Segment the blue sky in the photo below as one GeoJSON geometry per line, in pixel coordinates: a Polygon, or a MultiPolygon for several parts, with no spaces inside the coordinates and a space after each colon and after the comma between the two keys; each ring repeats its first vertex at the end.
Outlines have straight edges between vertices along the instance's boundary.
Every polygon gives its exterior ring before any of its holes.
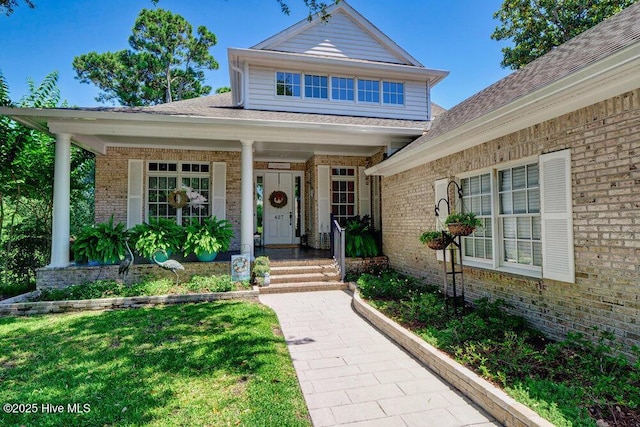
{"type": "MultiPolygon", "coordinates": [[[[36,9],[29,9],[22,2],[11,17],[0,16],[0,70],[8,81],[11,99],[19,100],[27,91],[26,78],[32,78],[38,83],[50,72],[56,70],[60,73],[59,85],[62,96],[70,105],[87,107],[101,105],[93,99],[100,93],[95,86],[78,82],[71,64],[74,57],[92,51],[101,52],[125,49],[134,22],[141,9],[154,7],[150,0],[35,0],[36,9]]],[[[433,101],[448,109],[511,72],[499,66],[502,55],[500,50],[505,44],[489,39],[497,23],[491,15],[500,8],[501,0],[408,0],[393,2],[386,0],[348,0],[349,4],[428,68],[449,70],[451,74],[432,90],[433,101]]],[[[158,6],[183,16],[195,27],[203,24],[217,36],[218,44],[211,50],[221,68],[206,73],[207,83],[214,88],[229,85],[226,48],[231,47],[248,48],[307,17],[307,12],[301,0],[289,0],[291,16],[282,14],[276,0],[160,0],[158,6]]]]}

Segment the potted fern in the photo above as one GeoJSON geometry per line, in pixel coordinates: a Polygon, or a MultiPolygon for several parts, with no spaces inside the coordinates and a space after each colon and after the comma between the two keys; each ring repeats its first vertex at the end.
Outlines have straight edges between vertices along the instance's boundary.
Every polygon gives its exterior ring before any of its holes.
{"type": "Polygon", "coordinates": [[[455,236],[467,236],[473,233],[477,227],[481,227],[482,223],[472,212],[456,213],[454,212],[447,217],[445,221],[450,233],[455,236]]]}
{"type": "Polygon", "coordinates": [[[224,252],[229,248],[233,234],[232,224],[227,220],[219,220],[214,216],[204,219],[201,224],[194,220],[186,228],[186,238],[184,246],[184,255],[186,256],[191,253],[195,254],[199,261],[204,262],[210,262],[214,260],[219,252],[224,252]]]}
{"type": "Polygon", "coordinates": [[[76,237],[72,247],[74,259],[77,263],[89,263],[93,262],[104,265],[114,264],[124,259],[126,251],[125,243],[128,237],[128,232],[124,223],[119,223],[114,225],[113,214],[107,222],[94,224],[83,228],[76,237]]]}
{"type": "Polygon", "coordinates": [[[177,224],[174,220],[165,218],[151,218],[148,223],[142,223],[137,225],[130,230],[131,238],[134,243],[134,247],[137,253],[143,257],[152,260],[154,254],[158,253],[157,260],[164,261],[174,253],[179,252],[182,247],[185,237],[185,231],[183,227],[177,224]]]}
{"type": "Polygon", "coordinates": [[[451,234],[446,231],[442,230],[443,231],[425,231],[419,238],[420,242],[426,245],[430,248],[434,250],[440,250],[444,249],[452,242],[453,238],[451,234]]]}
{"type": "Polygon", "coordinates": [[[345,227],[345,253],[347,257],[372,257],[378,255],[378,247],[374,235],[374,231],[369,221],[368,215],[363,217],[357,216],[347,220],[345,227]]]}

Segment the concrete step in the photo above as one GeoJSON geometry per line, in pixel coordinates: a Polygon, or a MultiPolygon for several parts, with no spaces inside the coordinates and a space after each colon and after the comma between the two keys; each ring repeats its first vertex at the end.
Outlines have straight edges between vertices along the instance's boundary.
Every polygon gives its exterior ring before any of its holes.
{"type": "Polygon", "coordinates": [[[317,282],[336,281],[340,279],[340,275],[334,269],[333,271],[317,273],[289,274],[280,274],[274,275],[270,274],[270,283],[275,284],[306,282],[317,282]]]}
{"type": "Polygon", "coordinates": [[[276,267],[291,266],[331,266],[335,265],[335,261],[331,258],[324,259],[316,259],[294,260],[270,260],[270,268],[276,267]]]}
{"type": "Polygon", "coordinates": [[[271,266],[270,269],[270,274],[272,277],[278,275],[307,274],[310,273],[328,273],[335,272],[336,268],[334,264],[318,265],[293,265],[271,266]]]}
{"type": "Polygon", "coordinates": [[[329,281],[327,282],[305,282],[281,284],[271,284],[268,286],[259,287],[259,292],[262,294],[276,293],[299,292],[324,291],[331,290],[348,290],[348,285],[339,281],[329,281]]]}

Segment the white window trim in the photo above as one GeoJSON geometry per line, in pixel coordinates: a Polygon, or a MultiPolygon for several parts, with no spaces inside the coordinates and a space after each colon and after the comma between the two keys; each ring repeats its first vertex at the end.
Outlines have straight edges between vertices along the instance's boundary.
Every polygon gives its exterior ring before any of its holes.
{"type": "Polygon", "coordinates": [[[373,106],[383,106],[387,108],[407,109],[407,81],[390,80],[386,80],[382,78],[349,76],[338,74],[328,74],[316,72],[293,71],[288,69],[276,69],[274,72],[274,98],[286,99],[309,100],[316,102],[327,102],[352,103],[373,106]],[[296,96],[280,95],[277,92],[278,81],[277,74],[280,73],[300,74],[300,95],[296,96]],[[305,75],[327,77],[327,86],[328,94],[327,98],[305,97],[305,75]],[[341,78],[352,79],[354,83],[354,100],[344,100],[333,97],[333,84],[332,77],[341,78]],[[379,88],[378,92],[379,98],[378,102],[359,101],[358,96],[358,82],[365,80],[378,82],[379,88]],[[384,91],[383,87],[385,82],[390,83],[401,83],[403,86],[403,103],[401,104],[384,102],[384,91]]]}
{"type": "Polygon", "coordinates": [[[274,85],[273,89],[275,98],[288,99],[304,99],[304,73],[300,71],[287,70],[283,69],[276,69],[274,72],[274,85]],[[300,95],[282,95],[278,94],[278,73],[299,74],[300,76],[300,95]]]}
{"type": "MultiPolygon", "coordinates": [[[[207,173],[209,178],[210,186],[209,190],[210,196],[207,201],[210,215],[213,215],[212,210],[212,198],[213,190],[211,186],[213,182],[213,163],[206,161],[188,161],[166,160],[147,160],[144,165],[146,173],[146,178],[144,182],[143,190],[145,199],[144,206],[144,217],[146,222],[150,220],[149,213],[149,200],[147,200],[149,187],[149,177],[173,176],[170,174],[175,174],[176,182],[181,184],[181,180],[183,176],[195,176],[199,173],[203,177],[205,173],[199,172],[182,172],[181,168],[182,164],[209,164],[209,172],[207,173]],[[177,172],[165,171],[149,171],[149,163],[177,163],[177,172]]],[[[182,209],[177,209],[176,217],[176,221],[178,224],[182,224],[182,209]]]]}
{"type": "Polygon", "coordinates": [[[329,75],[329,90],[330,94],[329,99],[331,102],[348,103],[353,104],[357,102],[357,79],[356,77],[340,75],[329,75]],[[354,86],[352,90],[354,99],[353,100],[334,98],[333,95],[333,88],[334,90],[332,78],[345,79],[349,79],[353,81],[354,86]]]}
{"type": "Polygon", "coordinates": [[[332,88],[331,81],[331,76],[327,74],[323,74],[319,73],[320,74],[310,73],[302,73],[301,78],[301,98],[311,100],[315,102],[331,102],[331,92],[332,88]],[[306,97],[306,86],[305,77],[310,76],[327,77],[327,98],[318,97],[320,98],[312,97],[306,97]]]}
{"type": "MultiPolygon", "coordinates": [[[[461,253],[464,265],[472,267],[494,270],[495,271],[537,278],[543,278],[542,267],[514,264],[506,264],[503,260],[504,254],[503,243],[503,231],[500,226],[499,215],[498,180],[497,178],[499,171],[510,169],[535,163],[539,165],[540,161],[540,156],[529,156],[529,157],[513,161],[503,163],[490,167],[463,173],[456,176],[456,181],[459,186],[462,179],[484,174],[490,173],[491,183],[491,194],[492,212],[491,219],[493,230],[493,260],[488,260],[469,257],[464,255],[464,241],[461,253]]],[[[540,197],[542,200],[542,188],[540,188],[540,197]]]]}
{"type": "MultiPolygon", "coordinates": [[[[359,189],[358,180],[355,178],[359,171],[357,166],[333,166],[333,165],[329,167],[329,175],[330,181],[329,194],[329,198],[330,212],[332,212],[333,206],[333,187],[332,183],[335,181],[350,181],[354,183],[354,200],[353,204],[354,210],[354,215],[346,215],[345,218],[354,217],[352,216],[360,215],[359,210],[359,189]],[[354,176],[344,175],[333,175],[333,169],[350,169],[354,170],[354,176]]],[[[348,205],[348,201],[346,204],[338,204],[341,205],[348,205]]]]}
{"type": "Polygon", "coordinates": [[[382,105],[390,107],[397,107],[399,108],[406,107],[406,81],[381,80],[380,86],[380,90],[381,100],[382,105]],[[384,82],[390,83],[403,84],[403,91],[402,93],[403,101],[401,104],[395,103],[384,103],[384,82]]]}

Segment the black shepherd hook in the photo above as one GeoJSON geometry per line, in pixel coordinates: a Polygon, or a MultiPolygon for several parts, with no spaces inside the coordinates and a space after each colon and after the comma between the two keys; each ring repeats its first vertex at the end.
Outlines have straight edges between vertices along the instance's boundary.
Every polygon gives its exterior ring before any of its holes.
{"type": "Polygon", "coordinates": [[[435,206],[434,211],[436,217],[440,217],[440,204],[443,200],[446,204],[447,208],[447,215],[451,214],[451,204],[449,198],[449,188],[452,184],[455,186],[456,190],[459,200],[462,200],[463,194],[463,189],[459,186],[457,182],[452,180],[447,185],[447,194],[446,198],[441,198],[435,206]]]}

